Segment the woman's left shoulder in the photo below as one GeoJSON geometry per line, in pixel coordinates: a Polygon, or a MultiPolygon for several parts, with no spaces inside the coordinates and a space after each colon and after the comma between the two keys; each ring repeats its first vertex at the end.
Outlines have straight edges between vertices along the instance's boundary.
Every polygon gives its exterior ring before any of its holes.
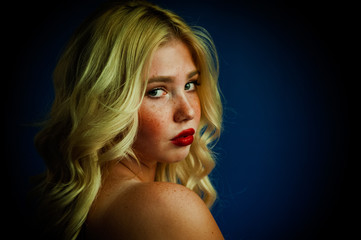
{"type": "Polygon", "coordinates": [[[139,186],[139,190],[147,201],[147,205],[150,209],[160,228],[164,231],[164,236],[168,239],[223,239],[222,235],[210,211],[203,201],[196,193],[182,185],[173,183],[161,182],[154,182],[152,183],[144,183],[139,186]]]}
{"type": "Polygon", "coordinates": [[[150,201],[155,200],[158,202],[160,197],[162,204],[172,204],[170,205],[179,204],[187,204],[187,206],[201,205],[197,207],[204,207],[208,209],[201,198],[193,191],[182,185],[174,183],[164,182],[153,182],[149,183],[144,183],[141,185],[139,190],[143,192],[148,196],[150,201]]]}
{"type": "Polygon", "coordinates": [[[223,239],[222,235],[211,213],[201,198],[191,190],[181,185],[172,183],[160,182],[151,182],[147,183],[141,182],[131,184],[118,195],[109,205],[99,221],[97,236],[102,236],[102,239],[140,239],[144,240],[163,239],[182,240],[180,239],[199,240],[218,240],[223,239]]]}

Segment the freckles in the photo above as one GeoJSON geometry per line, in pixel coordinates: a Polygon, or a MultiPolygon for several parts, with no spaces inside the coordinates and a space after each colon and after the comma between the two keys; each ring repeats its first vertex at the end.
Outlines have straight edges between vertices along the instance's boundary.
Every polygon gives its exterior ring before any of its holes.
{"type": "Polygon", "coordinates": [[[160,139],[162,134],[163,129],[167,124],[165,115],[164,111],[161,111],[153,105],[149,105],[141,108],[140,115],[140,133],[145,137],[150,138],[154,140],[160,139]]]}
{"type": "Polygon", "coordinates": [[[145,119],[147,129],[153,130],[151,131],[154,132],[158,130],[159,130],[162,125],[162,121],[159,119],[154,117],[154,116],[150,116],[146,118],[146,121],[145,119]]]}

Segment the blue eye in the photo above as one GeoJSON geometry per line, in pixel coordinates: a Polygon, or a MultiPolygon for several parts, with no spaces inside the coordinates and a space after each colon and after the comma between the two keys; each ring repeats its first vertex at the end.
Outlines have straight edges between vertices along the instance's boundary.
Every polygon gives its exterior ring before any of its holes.
{"type": "Polygon", "coordinates": [[[160,88],[158,88],[150,90],[147,94],[148,96],[154,98],[158,98],[166,94],[165,90],[164,90],[160,88]]]}

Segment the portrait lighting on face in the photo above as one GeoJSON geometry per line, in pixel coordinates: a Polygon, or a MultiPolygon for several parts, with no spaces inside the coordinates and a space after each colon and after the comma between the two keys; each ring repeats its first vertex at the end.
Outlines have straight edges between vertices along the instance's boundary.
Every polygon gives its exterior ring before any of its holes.
{"type": "Polygon", "coordinates": [[[172,40],[168,43],[158,48],[151,59],[149,74],[150,78],[146,88],[146,94],[142,101],[139,111],[139,128],[137,138],[134,144],[134,148],[141,161],[153,165],[158,163],[175,162],[183,160],[189,154],[190,148],[194,138],[193,136],[198,128],[201,116],[201,112],[200,101],[198,95],[196,82],[199,75],[189,50],[187,46],[178,40],[172,40]]]}

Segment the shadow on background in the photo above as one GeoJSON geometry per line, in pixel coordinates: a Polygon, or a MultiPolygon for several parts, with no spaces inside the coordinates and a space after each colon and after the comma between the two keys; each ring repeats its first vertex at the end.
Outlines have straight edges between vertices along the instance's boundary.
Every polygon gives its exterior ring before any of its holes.
{"type": "MultiPolygon", "coordinates": [[[[348,6],[307,2],[282,4],[271,1],[180,1],[153,0],[156,4],[172,10],[183,17],[191,25],[204,26],[213,36],[220,58],[220,84],[224,97],[224,132],[216,148],[218,155],[218,164],[211,176],[219,193],[219,199],[212,211],[226,239],[317,239],[331,237],[346,238],[355,234],[355,223],[351,222],[354,201],[352,192],[355,177],[351,173],[351,100],[349,93],[352,82],[348,70],[352,16],[348,6]]],[[[42,120],[51,105],[53,97],[51,75],[61,51],[73,31],[102,1],[30,2],[17,2],[8,7],[12,18],[7,19],[4,38],[9,41],[7,52],[9,79],[5,88],[6,121],[5,130],[7,139],[5,165],[7,170],[3,182],[9,189],[5,188],[5,197],[10,193],[8,206],[11,210],[8,218],[10,224],[19,230],[27,225],[26,213],[31,211],[25,204],[26,193],[30,186],[28,178],[45,170],[44,165],[33,146],[32,140],[38,129],[30,124],[42,120]]],[[[24,232],[15,230],[14,234],[24,232]]]]}

